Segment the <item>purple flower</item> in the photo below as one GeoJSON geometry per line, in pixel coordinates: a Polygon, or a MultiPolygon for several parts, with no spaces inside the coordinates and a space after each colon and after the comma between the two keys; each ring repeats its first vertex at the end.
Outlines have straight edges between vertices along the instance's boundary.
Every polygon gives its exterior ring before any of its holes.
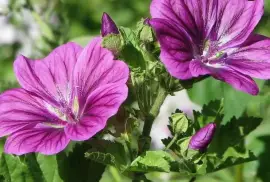
{"type": "Polygon", "coordinates": [[[102,37],[104,37],[110,34],[119,34],[119,31],[115,23],[107,13],[103,13],[102,19],[102,23],[101,32],[102,37]]]}
{"type": "Polygon", "coordinates": [[[262,79],[270,79],[270,39],[252,32],[263,15],[263,8],[264,4],[263,0],[256,0],[252,1],[244,0],[153,0],[151,6],[151,14],[153,18],[150,22],[155,31],[161,46],[161,59],[170,74],[179,79],[189,79],[203,75],[211,75],[217,79],[231,84],[235,89],[243,91],[253,95],[258,94],[259,90],[255,82],[251,77],[262,79]]]}
{"type": "Polygon", "coordinates": [[[126,84],[129,74],[129,70],[126,64],[121,61],[115,61],[111,52],[101,47],[101,38],[96,38],[84,49],[74,43],[68,43],[57,48],[45,58],[40,60],[31,60],[23,56],[19,56],[14,63],[15,74],[22,88],[9,90],[0,95],[0,137],[8,136],[5,146],[5,152],[19,155],[32,152],[38,152],[48,155],[57,153],[63,150],[71,140],[78,141],[86,140],[90,138],[105,127],[107,120],[117,112],[119,107],[127,97],[128,90],[126,84]]]}
{"type": "Polygon", "coordinates": [[[209,123],[204,127],[202,128],[194,135],[192,137],[189,144],[189,149],[204,151],[211,142],[215,133],[216,128],[216,124],[214,123],[209,123]]]}

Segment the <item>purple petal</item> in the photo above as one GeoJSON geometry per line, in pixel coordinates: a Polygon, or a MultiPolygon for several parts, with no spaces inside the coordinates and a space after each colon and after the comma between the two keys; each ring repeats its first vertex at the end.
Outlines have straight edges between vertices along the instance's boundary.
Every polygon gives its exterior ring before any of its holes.
{"type": "Polygon", "coordinates": [[[73,140],[79,141],[86,140],[90,138],[105,127],[107,120],[112,116],[116,114],[120,106],[124,101],[127,97],[128,91],[126,84],[117,84],[108,84],[97,89],[88,97],[81,120],[76,124],[69,124],[65,129],[67,136],[73,140]]]}
{"type": "Polygon", "coordinates": [[[221,0],[217,2],[219,3],[218,8],[217,18],[213,32],[218,37],[216,37],[219,41],[223,48],[228,47],[233,47],[241,44],[247,39],[258,23],[261,18],[263,14],[263,8],[264,4],[263,0],[256,0],[252,1],[244,0],[221,0]]]}
{"type": "Polygon", "coordinates": [[[225,82],[231,85],[236,89],[250,94],[253,95],[257,95],[259,91],[259,89],[254,80],[249,76],[243,74],[237,71],[226,67],[227,68],[216,68],[210,67],[212,68],[209,68],[213,77],[217,79],[225,82]]]}
{"type": "Polygon", "coordinates": [[[161,18],[173,23],[177,26],[179,26],[185,29],[193,39],[194,41],[201,40],[208,36],[215,22],[217,4],[218,4],[217,0],[153,0],[150,7],[152,18],[161,18]]]}
{"type": "Polygon", "coordinates": [[[201,60],[192,60],[189,65],[189,68],[193,77],[197,77],[199,76],[211,74],[211,72],[207,67],[205,64],[203,64],[201,60]]]}
{"type": "Polygon", "coordinates": [[[252,33],[244,43],[237,47],[245,47],[260,41],[264,40],[269,39],[269,38],[263,35],[258,34],[254,34],[252,33]]]}
{"type": "Polygon", "coordinates": [[[82,49],[80,46],[74,43],[68,43],[57,48],[47,57],[41,60],[36,60],[34,61],[22,56],[20,56],[15,60],[14,67],[17,78],[20,84],[23,88],[27,90],[38,94],[42,96],[43,98],[52,102],[56,101],[57,102],[70,99],[71,82],[72,78],[73,70],[75,66],[77,59],[82,49]]]}
{"type": "Polygon", "coordinates": [[[248,75],[255,78],[264,79],[270,79],[270,62],[257,61],[242,59],[227,59],[225,63],[229,65],[229,67],[243,74],[248,75]]]}
{"type": "Polygon", "coordinates": [[[63,150],[68,144],[70,140],[70,139],[67,138],[63,129],[43,128],[35,128],[33,129],[23,129],[9,136],[6,142],[5,147],[5,152],[9,154],[23,155],[24,154],[34,152],[38,152],[45,155],[52,155],[57,153],[63,150]]]}
{"type": "Polygon", "coordinates": [[[235,49],[235,51],[230,55],[226,61],[226,64],[233,69],[238,71],[249,76],[261,79],[270,79],[270,39],[268,38],[263,37],[259,35],[253,35],[244,43],[242,47],[235,49]]]}
{"type": "Polygon", "coordinates": [[[79,98],[80,104],[82,106],[87,98],[90,94],[92,92],[96,89],[106,84],[113,83],[125,84],[129,77],[129,71],[128,67],[125,63],[121,61],[115,60],[113,54],[108,50],[101,47],[101,38],[94,38],[86,47],[81,54],[75,68],[74,73],[74,83],[76,87],[76,94],[79,98]]]}
{"type": "Polygon", "coordinates": [[[0,95],[0,137],[8,135],[19,130],[23,128],[31,128],[40,123],[44,122],[46,123],[51,122],[51,123],[55,122],[55,117],[48,113],[48,112],[44,107],[44,103],[41,99],[22,89],[13,89],[8,91],[7,91],[0,95]]]}
{"type": "Polygon", "coordinates": [[[174,26],[165,20],[159,19],[151,19],[150,22],[151,26],[155,29],[157,37],[160,43],[161,47],[161,60],[165,65],[169,73],[173,76],[180,79],[188,79],[192,78],[192,76],[189,70],[189,61],[193,60],[192,43],[191,38],[188,36],[186,32],[176,26],[174,26]]]}

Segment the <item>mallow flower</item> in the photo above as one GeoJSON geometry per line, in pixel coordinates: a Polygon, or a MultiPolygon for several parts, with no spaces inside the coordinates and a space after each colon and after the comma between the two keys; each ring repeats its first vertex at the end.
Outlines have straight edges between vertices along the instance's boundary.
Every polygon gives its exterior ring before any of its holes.
{"type": "Polygon", "coordinates": [[[211,142],[214,136],[216,129],[216,124],[214,123],[209,123],[194,134],[191,138],[188,149],[198,150],[202,152],[205,151],[208,146],[211,142]]]}
{"type": "Polygon", "coordinates": [[[46,58],[38,60],[32,60],[23,56],[18,56],[14,63],[14,68],[17,79],[22,88],[9,90],[0,95],[0,137],[8,136],[5,145],[4,149],[6,153],[20,155],[32,152],[38,152],[46,155],[55,154],[63,150],[71,140],[76,141],[82,141],[90,138],[105,127],[107,120],[112,116],[117,113],[118,109],[127,96],[128,90],[126,84],[129,74],[128,66],[124,62],[112,59],[115,58],[110,51],[101,47],[101,38],[94,38],[84,49],[72,42],[63,45],[57,48],[49,54],[46,58]]]}
{"type": "Polygon", "coordinates": [[[270,39],[252,32],[263,15],[264,0],[162,0],[153,0],[151,4],[151,14],[153,19],[149,20],[151,25],[155,31],[161,46],[161,59],[170,74],[179,79],[189,79],[203,75],[210,75],[219,80],[226,82],[231,85],[236,89],[254,95],[258,94],[259,90],[252,77],[260,79],[270,79],[270,39]]]}

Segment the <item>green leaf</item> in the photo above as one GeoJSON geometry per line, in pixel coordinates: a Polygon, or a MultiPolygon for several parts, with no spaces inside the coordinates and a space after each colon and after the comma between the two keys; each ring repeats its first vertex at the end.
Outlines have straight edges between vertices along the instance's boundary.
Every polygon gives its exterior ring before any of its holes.
{"type": "Polygon", "coordinates": [[[188,90],[188,93],[192,101],[196,102],[196,103],[201,105],[208,104],[210,101],[223,98],[223,96],[224,88],[223,90],[224,85],[222,82],[218,81],[211,77],[192,85],[194,86],[192,88],[188,90]]]}
{"type": "Polygon", "coordinates": [[[263,136],[258,138],[264,142],[264,150],[259,156],[259,166],[257,172],[257,176],[263,181],[268,181],[270,179],[269,162],[270,146],[270,136],[263,136]]]}
{"type": "Polygon", "coordinates": [[[85,157],[94,161],[97,162],[101,163],[105,165],[115,165],[116,161],[115,162],[115,157],[111,154],[107,153],[95,152],[87,152],[85,155],[85,157]]]}
{"type": "MultiPolygon", "coordinates": [[[[258,97],[254,96],[232,89],[231,86],[226,84],[224,88],[225,88],[224,93],[224,110],[225,116],[223,121],[227,121],[233,117],[234,116],[237,118],[239,118],[243,113],[247,107],[247,105],[257,99],[261,99],[258,97]]],[[[256,82],[260,90],[261,90],[266,81],[262,80],[257,80],[256,82]]]]}
{"type": "MultiPolygon", "coordinates": [[[[234,115],[238,119],[243,113],[247,107],[248,104],[259,98],[234,89],[229,84],[216,80],[212,77],[197,83],[195,84],[194,84],[193,88],[188,90],[189,95],[192,101],[201,105],[209,103],[211,100],[224,98],[224,115],[223,122],[229,121],[234,115]]],[[[266,81],[259,80],[256,81],[260,90],[263,86],[265,82],[266,81]]]]}
{"type": "Polygon", "coordinates": [[[130,171],[145,172],[156,172],[154,171],[163,172],[170,172],[171,165],[174,161],[174,160],[167,152],[161,151],[147,151],[144,155],[140,156],[134,160],[131,164],[129,168],[130,171]]]}
{"type": "Polygon", "coordinates": [[[221,125],[221,126],[217,131],[214,139],[211,143],[210,145],[209,152],[219,153],[217,154],[222,156],[225,150],[230,147],[236,146],[242,141],[243,141],[244,137],[254,130],[261,124],[262,120],[261,118],[249,117],[242,117],[238,119],[234,118],[232,118],[230,122],[225,125],[221,125]]]}
{"type": "Polygon", "coordinates": [[[7,155],[3,153],[2,153],[0,161],[0,176],[3,176],[5,182],[26,182],[24,181],[30,182],[34,182],[34,181],[26,165],[20,161],[20,158],[16,156],[11,155],[7,155]]]}
{"type": "Polygon", "coordinates": [[[236,147],[231,147],[227,149],[223,156],[223,162],[219,165],[217,166],[216,170],[220,170],[225,168],[244,163],[253,161],[258,159],[252,152],[241,148],[236,147]]]}
{"type": "Polygon", "coordinates": [[[60,176],[59,173],[58,167],[57,158],[55,155],[51,156],[47,156],[40,154],[37,155],[37,160],[39,164],[40,168],[40,169],[42,172],[44,177],[47,182],[63,182],[63,181],[60,176]]]}
{"type": "Polygon", "coordinates": [[[126,62],[127,62],[130,67],[131,65],[131,68],[138,68],[145,69],[146,66],[145,63],[144,57],[139,44],[139,41],[136,36],[134,32],[130,29],[122,27],[119,28],[124,41],[124,45],[123,48],[121,52],[120,58],[121,58],[126,62]]]}
{"type": "Polygon", "coordinates": [[[84,155],[87,150],[92,146],[87,145],[89,144],[83,143],[85,144],[77,144],[72,152],[70,152],[67,156],[67,154],[63,152],[57,155],[58,168],[60,177],[66,182],[75,182],[73,181],[86,182],[90,181],[93,182],[97,182],[100,180],[105,169],[105,165],[89,160],[87,160],[84,155]]]}
{"type": "MultiPolygon", "coordinates": [[[[25,155],[24,160],[24,161],[27,166],[32,177],[34,181],[43,182],[45,182],[49,180],[45,180],[43,173],[37,160],[37,158],[35,154],[33,153],[31,154],[29,154],[25,155]]],[[[54,182],[53,180],[52,182],[54,182]]]]}
{"type": "Polygon", "coordinates": [[[25,164],[21,161],[19,157],[11,155],[6,154],[3,152],[5,139],[0,139],[0,181],[9,182],[26,182],[24,181],[31,182],[35,182],[33,177],[29,170],[25,164]]]}
{"type": "Polygon", "coordinates": [[[206,125],[211,122],[221,123],[222,120],[224,115],[223,114],[223,100],[214,100],[216,101],[211,101],[206,105],[204,105],[201,111],[202,112],[194,111],[193,110],[194,117],[194,121],[196,125],[197,122],[200,126],[200,128],[206,125]]]}
{"type": "Polygon", "coordinates": [[[126,170],[130,163],[130,159],[131,155],[130,152],[131,147],[127,145],[124,140],[117,139],[117,141],[115,142],[108,141],[102,140],[92,141],[93,150],[92,148],[90,151],[85,152],[85,157],[99,163],[106,165],[112,165],[117,168],[122,172],[126,170]]]}
{"type": "Polygon", "coordinates": [[[211,155],[206,155],[202,161],[204,167],[197,171],[197,173],[203,175],[207,173],[210,173],[237,165],[244,163],[250,162],[256,160],[257,160],[257,158],[252,152],[247,150],[242,147],[229,147],[226,151],[222,157],[219,157],[211,155]]]}

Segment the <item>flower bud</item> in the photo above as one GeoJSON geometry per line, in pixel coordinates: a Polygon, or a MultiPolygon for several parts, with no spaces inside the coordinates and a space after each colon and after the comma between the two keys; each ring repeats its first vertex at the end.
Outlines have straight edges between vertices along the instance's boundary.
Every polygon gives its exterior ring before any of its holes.
{"type": "Polygon", "coordinates": [[[195,135],[193,135],[189,143],[189,149],[198,150],[202,152],[204,151],[211,142],[215,133],[216,128],[216,124],[214,123],[209,123],[204,127],[199,130],[195,135]]]}
{"type": "Polygon", "coordinates": [[[110,34],[119,34],[119,31],[115,23],[107,13],[103,13],[102,19],[102,23],[101,32],[102,37],[104,37],[110,34]]]}
{"type": "Polygon", "coordinates": [[[151,19],[147,18],[146,19],[139,23],[138,31],[139,33],[139,37],[142,42],[147,43],[152,43],[155,39],[154,33],[151,26],[150,25],[150,20],[151,19]]]}

